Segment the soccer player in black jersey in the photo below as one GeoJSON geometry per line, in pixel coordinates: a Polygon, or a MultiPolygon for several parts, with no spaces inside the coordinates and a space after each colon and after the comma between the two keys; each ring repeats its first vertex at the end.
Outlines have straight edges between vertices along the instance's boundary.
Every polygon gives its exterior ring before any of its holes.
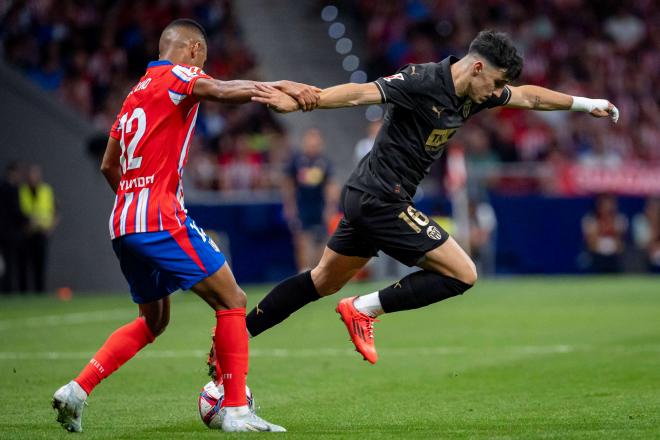
{"type": "MultiPolygon", "coordinates": [[[[451,56],[438,63],[412,64],[403,67],[397,73],[366,84],[343,84],[322,90],[318,108],[334,108],[383,103],[389,104],[385,119],[371,152],[361,161],[348,180],[342,193],[341,202],[344,217],[328,243],[321,260],[315,268],[282,281],[247,316],[247,329],[253,337],[282,321],[305,304],[338,291],[380,250],[409,266],[418,266],[420,270],[377,292],[340,301],[337,308],[358,351],[372,364],[378,359],[373,339],[373,323],[378,315],[423,307],[463,293],[478,281],[474,263],[455,241],[431,218],[413,207],[412,197],[433,162],[441,156],[448,141],[467,120],[480,111],[498,106],[537,110],[568,110],[588,112],[595,117],[611,117],[616,123],[619,111],[607,100],[575,97],[533,85],[511,86],[522,70],[522,59],[506,34],[483,30],[471,43],[468,54],[461,59],[451,56]]],[[[269,86],[259,86],[260,94],[252,100],[264,103],[279,112],[297,111],[300,107],[292,98],[269,86]]]]}

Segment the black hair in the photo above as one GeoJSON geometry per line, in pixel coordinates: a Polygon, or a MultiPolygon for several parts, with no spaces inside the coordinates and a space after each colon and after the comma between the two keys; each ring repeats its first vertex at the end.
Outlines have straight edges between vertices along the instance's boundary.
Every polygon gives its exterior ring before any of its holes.
{"type": "Polygon", "coordinates": [[[169,28],[178,27],[182,27],[195,30],[199,32],[203,38],[205,43],[208,45],[208,38],[205,30],[201,24],[196,21],[192,19],[186,18],[182,18],[180,19],[176,19],[167,25],[163,32],[169,28]]]}
{"type": "Polygon", "coordinates": [[[512,41],[506,33],[489,30],[482,30],[472,41],[469,48],[469,53],[475,53],[480,55],[496,67],[506,69],[506,76],[508,80],[512,81],[518,78],[522,70],[523,62],[522,58],[518,53],[512,41]]]}

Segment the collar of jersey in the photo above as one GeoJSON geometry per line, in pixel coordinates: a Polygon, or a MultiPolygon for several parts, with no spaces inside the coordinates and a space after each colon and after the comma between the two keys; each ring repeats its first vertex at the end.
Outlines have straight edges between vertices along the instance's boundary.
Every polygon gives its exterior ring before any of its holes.
{"type": "Polygon", "coordinates": [[[153,61],[148,64],[147,68],[155,67],[160,66],[166,65],[170,65],[174,64],[170,61],[168,60],[159,60],[157,61],[153,61]]]}
{"type": "Polygon", "coordinates": [[[451,65],[460,60],[458,57],[451,55],[441,61],[440,63],[443,69],[443,77],[446,87],[448,91],[448,95],[456,109],[461,106],[464,99],[459,98],[456,94],[455,86],[453,80],[451,72],[451,65]]]}

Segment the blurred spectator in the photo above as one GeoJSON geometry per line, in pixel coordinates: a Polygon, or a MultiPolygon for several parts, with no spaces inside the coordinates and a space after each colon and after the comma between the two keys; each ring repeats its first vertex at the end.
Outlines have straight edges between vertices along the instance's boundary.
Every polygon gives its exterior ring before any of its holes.
{"type": "Polygon", "coordinates": [[[497,222],[494,210],[490,204],[485,202],[478,202],[472,199],[469,203],[469,244],[470,254],[476,265],[478,272],[487,275],[495,274],[495,243],[494,236],[497,225],[497,222]]]}
{"type": "Polygon", "coordinates": [[[22,292],[26,292],[28,288],[28,272],[32,281],[32,286],[36,292],[44,292],[48,243],[49,237],[56,224],[56,209],[54,193],[49,184],[43,182],[41,168],[35,164],[29,166],[26,182],[19,187],[19,198],[20,208],[23,214],[28,220],[26,235],[20,254],[19,287],[22,292]]]}
{"type": "Polygon", "coordinates": [[[574,95],[603,97],[617,104],[622,116],[617,125],[599,122],[581,114],[556,112],[525,114],[509,109],[499,109],[472,122],[476,126],[485,128],[489,137],[488,144],[503,162],[555,160],[558,151],[567,158],[579,158],[580,162],[592,166],[615,168],[625,163],[650,162],[660,163],[659,132],[660,128],[660,89],[653,84],[660,68],[660,39],[654,31],[660,18],[657,2],[638,0],[602,4],[580,0],[560,1],[531,0],[527,1],[449,1],[391,0],[381,1],[361,0],[358,4],[358,13],[367,30],[367,69],[370,79],[393,72],[408,62],[437,61],[450,54],[461,56],[472,38],[481,29],[490,28],[510,33],[524,55],[525,61],[520,83],[538,84],[574,95]]]}
{"type": "Polygon", "coordinates": [[[637,248],[643,252],[648,269],[655,273],[660,273],[660,198],[649,198],[646,203],[644,211],[636,215],[633,220],[633,237],[637,248]]]}
{"type": "Polygon", "coordinates": [[[285,169],[282,188],[284,207],[284,214],[290,226],[293,237],[297,267],[300,272],[316,266],[322,254],[327,236],[327,224],[336,214],[338,198],[338,186],[334,180],[333,166],[329,160],[323,153],[324,146],[321,134],[318,129],[311,129],[306,131],[303,137],[301,150],[293,155],[285,169]]]}
{"type": "Polygon", "coordinates": [[[7,293],[17,290],[17,284],[18,278],[17,274],[18,260],[18,256],[26,220],[21,211],[19,204],[19,194],[18,190],[20,183],[20,171],[18,165],[14,163],[10,163],[5,170],[5,176],[0,182],[0,202],[3,212],[0,216],[0,292],[7,293]]]}
{"type": "Polygon", "coordinates": [[[596,198],[594,212],[585,216],[582,221],[583,234],[590,260],[590,269],[596,273],[614,273],[622,271],[622,264],[621,257],[625,249],[625,237],[628,227],[628,222],[626,217],[618,211],[617,201],[615,197],[610,195],[602,195],[596,198]]]}
{"type": "Polygon", "coordinates": [[[220,188],[222,190],[242,191],[260,189],[266,186],[265,175],[262,171],[263,163],[263,157],[252,148],[249,139],[246,135],[240,135],[232,142],[227,144],[225,150],[219,157],[221,183],[220,188]]]}
{"type": "Polygon", "coordinates": [[[363,138],[357,142],[354,149],[354,153],[355,163],[359,163],[362,158],[368,154],[371,150],[375,141],[377,135],[382,125],[382,121],[374,121],[369,123],[367,127],[367,137],[363,138]]]}

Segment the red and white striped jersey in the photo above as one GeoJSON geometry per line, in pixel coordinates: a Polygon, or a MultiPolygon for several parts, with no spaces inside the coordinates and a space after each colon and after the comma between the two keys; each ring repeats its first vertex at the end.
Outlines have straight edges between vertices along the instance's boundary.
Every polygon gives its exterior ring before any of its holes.
{"type": "Polygon", "coordinates": [[[193,133],[200,101],[191,95],[194,85],[199,78],[211,78],[198,68],[184,65],[175,65],[166,60],[150,62],[145,74],[127,96],[120,112],[110,132],[110,136],[119,141],[121,146],[121,164],[122,174],[109,223],[111,239],[127,234],[176,229],[184,223],[186,218],[183,196],[182,173],[187,160],[188,149],[193,133]]]}

